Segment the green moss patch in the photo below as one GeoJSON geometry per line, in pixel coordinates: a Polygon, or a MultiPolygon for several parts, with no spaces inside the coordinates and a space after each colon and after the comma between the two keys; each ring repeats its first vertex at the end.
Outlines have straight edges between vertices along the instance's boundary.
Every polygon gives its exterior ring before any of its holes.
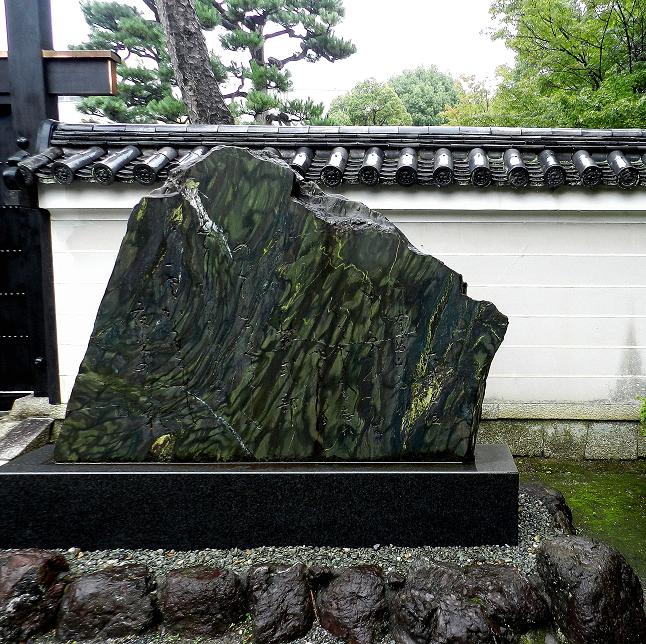
{"type": "Polygon", "coordinates": [[[646,461],[560,461],[541,459],[523,458],[516,460],[522,481],[538,480],[561,491],[572,509],[575,526],[579,532],[605,541],[621,551],[640,577],[646,588],[646,461]]]}

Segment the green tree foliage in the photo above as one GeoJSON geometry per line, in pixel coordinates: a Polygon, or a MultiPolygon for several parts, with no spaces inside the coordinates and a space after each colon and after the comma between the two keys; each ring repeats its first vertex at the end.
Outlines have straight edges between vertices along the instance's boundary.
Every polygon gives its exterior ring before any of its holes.
{"type": "Polygon", "coordinates": [[[439,71],[436,66],[426,67],[421,66],[414,69],[404,71],[390,79],[389,83],[401,100],[411,117],[413,125],[438,125],[445,121],[442,112],[454,105],[459,99],[454,81],[450,76],[439,71]]]}
{"type": "MultiPolygon", "coordinates": [[[[355,52],[355,45],[335,35],[334,30],[344,16],[343,0],[196,0],[196,12],[204,30],[217,32],[222,48],[231,54],[232,63],[212,56],[212,68],[232,112],[237,117],[247,116],[262,122],[278,121],[284,123],[295,121],[317,123],[323,120],[323,106],[310,100],[289,100],[287,95],[292,86],[288,65],[299,60],[314,62],[324,59],[332,62],[346,58],[355,52]],[[267,54],[267,45],[279,39],[293,43],[292,52],[279,59],[267,54]]],[[[143,11],[122,2],[87,0],[81,6],[91,30],[88,40],[77,47],[84,49],[109,49],[119,52],[124,62],[118,67],[119,91],[116,97],[90,97],[81,102],[80,108],[84,113],[125,122],[143,122],[147,121],[182,122],[186,120],[186,110],[177,92],[173,72],[164,44],[164,34],[159,22],[154,0],[141,0],[148,9],[143,11]]]]}
{"type": "Polygon", "coordinates": [[[491,125],[493,117],[491,109],[492,99],[491,93],[484,82],[480,81],[473,76],[462,76],[457,84],[457,100],[455,104],[444,111],[440,116],[447,124],[452,125],[487,126],[491,125]]]}
{"type": "Polygon", "coordinates": [[[646,123],[646,0],[494,0],[491,11],[497,25],[492,35],[502,41],[517,54],[514,69],[504,68],[499,71],[501,83],[495,96],[487,106],[480,102],[481,111],[474,108],[478,92],[462,91],[457,108],[447,111],[449,121],[456,124],[470,124],[579,127],[644,127],[646,123]]]}
{"type": "Polygon", "coordinates": [[[395,91],[388,83],[379,83],[373,78],[359,83],[347,93],[332,100],[328,114],[329,122],[341,125],[374,126],[391,125],[412,125],[411,116],[395,91]]]}

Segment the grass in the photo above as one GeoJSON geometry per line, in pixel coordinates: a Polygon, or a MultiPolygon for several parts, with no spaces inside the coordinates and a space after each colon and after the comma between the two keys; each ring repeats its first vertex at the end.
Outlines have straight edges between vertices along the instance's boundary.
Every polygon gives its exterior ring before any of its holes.
{"type": "Polygon", "coordinates": [[[632,461],[559,461],[542,459],[518,458],[517,462],[521,481],[538,480],[561,491],[572,510],[575,525],[579,533],[605,541],[619,550],[634,568],[646,590],[646,460],[632,461]]]}

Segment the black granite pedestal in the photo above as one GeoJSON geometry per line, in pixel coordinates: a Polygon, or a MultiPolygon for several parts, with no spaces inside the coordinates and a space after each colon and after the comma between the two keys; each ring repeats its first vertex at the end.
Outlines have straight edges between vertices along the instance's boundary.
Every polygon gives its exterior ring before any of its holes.
{"type": "Polygon", "coordinates": [[[156,548],[191,549],[297,545],[367,547],[378,543],[405,546],[431,546],[515,544],[518,538],[518,473],[508,447],[501,445],[478,445],[475,464],[373,463],[188,464],[53,464],[51,446],[41,448],[0,467],[0,548],[156,548]]]}

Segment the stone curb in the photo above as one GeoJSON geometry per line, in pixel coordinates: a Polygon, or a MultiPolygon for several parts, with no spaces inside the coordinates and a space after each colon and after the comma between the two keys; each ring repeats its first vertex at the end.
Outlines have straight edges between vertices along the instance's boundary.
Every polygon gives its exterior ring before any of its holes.
{"type": "Polygon", "coordinates": [[[32,395],[28,395],[15,400],[7,417],[11,420],[22,420],[33,417],[44,418],[50,418],[53,420],[62,420],[65,418],[66,408],[66,404],[50,404],[48,398],[44,397],[35,397],[32,395]]]}
{"type": "Polygon", "coordinates": [[[646,457],[646,440],[643,436],[638,421],[601,421],[537,419],[531,420],[505,419],[482,420],[479,428],[478,443],[504,443],[508,444],[514,456],[554,458],[558,459],[595,460],[633,460],[646,457]]]}
{"type": "Polygon", "coordinates": [[[22,603],[23,586],[30,574],[23,561],[28,555],[51,560],[61,555],[45,551],[15,551],[0,561],[0,580],[5,572],[4,602],[0,602],[0,636],[5,644],[18,644],[24,633],[24,620],[37,625],[27,636],[45,633],[56,624],[57,642],[80,641],[104,642],[109,638],[171,633],[181,637],[215,637],[235,632],[262,644],[276,644],[304,637],[316,626],[350,642],[376,642],[389,632],[399,644],[412,641],[443,641],[444,632],[475,633],[487,641],[502,628],[506,637],[523,642],[578,642],[580,614],[594,613],[595,618],[584,626],[595,633],[607,632],[616,623],[622,623],[628,637],[616,641],[636,643],[646,630],[642,591],[636,576],[617,551],[595,541],[566,535],[545,543],[538,555],[545,562],[539,576],[527,577],[509,565],[457,567],[438,563],[411,572],[407,578],[390,578],[378,567],[361,565],[335,570],[308,569],[301,564],[256,566],[246,579],[226,570],[195,567],[175,570],[154,582],[146,565],[134,564],[109,567],[96,572],[72,576],[63,571],[46,579],[39,577],[38,587],[30,588],[30,604],[21,604],[20,622],[16,623],[13,606],[22,603]],[[599,557],[599,567],[612,572],[616,567],[630,583],[629,593],[623,586],[608,588],[605,576],[594,574],[595,562],[576,563],[578,550],[599,557]],[[562,560],[560,568],[548,565],[553,552],[568,552],[573,546],[572,565],[562,560]],[[615,601],[596,613],[593,598],[611,593],[615,601]],[[565,608],[571,600],[579,603],[573,613],[565,608]],[[427,620],[426,613],[440,616],[437,620],[427,620]]]}

